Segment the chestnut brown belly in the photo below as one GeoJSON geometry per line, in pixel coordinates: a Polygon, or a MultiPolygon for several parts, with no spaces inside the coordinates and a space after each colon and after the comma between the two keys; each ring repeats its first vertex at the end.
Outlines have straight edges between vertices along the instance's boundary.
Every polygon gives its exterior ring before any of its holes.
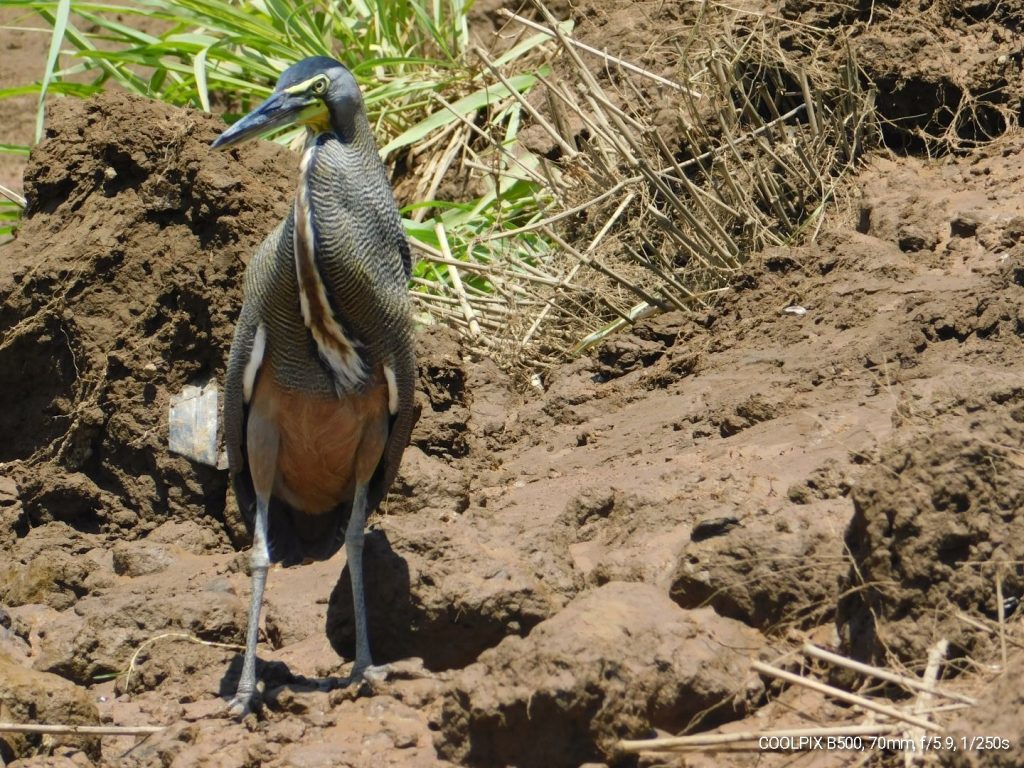
{"type": "Polygon", "coordinates": [[[352,497],[356,484],[369,482],[382,456],[387,437],[389,420],[387,383],[379,370],[371,385],[363,392],[339,397],[308,393],[283,387],[274,380],[272,365],[268,359],[261,368],[250,407],[261,409],[276,426],[278,434],[277,462],[273,488],[274,494],[294,509],[313,515],[329,512],[352,497]]]}

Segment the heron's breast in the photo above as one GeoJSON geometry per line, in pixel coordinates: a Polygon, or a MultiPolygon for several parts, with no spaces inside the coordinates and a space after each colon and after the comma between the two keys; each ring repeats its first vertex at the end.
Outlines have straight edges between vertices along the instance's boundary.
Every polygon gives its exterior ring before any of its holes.
{"type": "Polygon", "coordinates": [[[371,385],[362,392],[340,396],[307,392],[282,386],[275,381],[269,359],[259,375],[253,406],[268,409],[277,427],[279,442],[274,494],[294,508],[308,514],[328,513],[352,497],[356,484],[369,482],[383,454],[389,427],[388,386],[382,371],[378,371],[371,385]]]}

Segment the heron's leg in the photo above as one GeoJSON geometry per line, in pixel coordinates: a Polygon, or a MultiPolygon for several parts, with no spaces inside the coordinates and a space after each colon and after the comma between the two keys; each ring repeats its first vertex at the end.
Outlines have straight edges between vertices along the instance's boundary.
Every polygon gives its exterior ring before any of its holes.
{"type": "Polygon", "coordinates": [[[372,666],[372,661],[369,642],[364,587],[363,558],[364,532],[367,514],[367,483],[359,483],[355,489],[349,522],[346,529],[345,540],[346,555],[352,586],[356,649],[356,657],[350,680],[357,681],[362,679],[366,670],[372,666]]]}
{"type": "Polygon", "coordinates": [[[256,651],[262,600],[269,564],[269,554],[266,542],[268,513],[268,502],[262,497],[258,497],[252,550],[250,558],[251,578],[251,598],[247,624],[245,654],[237,691],[230,705],[232,713],[243,717],[254,708],[256,697],[256,651]]]}
{"type": "Polygon", "coordinates": [[[272,420],[264,417],[257,408],[252,408],[247,426],[248,440],[247,446],[249,465],[257,500],[253,544],[250,557],[252,588],[246,635],[246,645],[242,670],[236,694],[230,704],[230,709],[235,716],[243,717],[255,707],[257,701],[256,680],[256,651],[263,594],[270,562],[267,538],[268,532],[269,504],[276,468],[278,445],[278,432],[272,420]]]}

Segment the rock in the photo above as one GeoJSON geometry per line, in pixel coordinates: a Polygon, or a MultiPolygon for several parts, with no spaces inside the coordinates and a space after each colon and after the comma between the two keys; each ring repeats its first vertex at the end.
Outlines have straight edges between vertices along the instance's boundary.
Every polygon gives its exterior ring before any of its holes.
{"type": "Polygon", "coordinates": [[[16,483],[13,479],[0,475],[0,547],[9,551],[19,535],[25,535],[27,523],[16,483]]]}
{"type": "Polygon", "coordinates": [[[170,520],[163,523],[153,530],[147,538],[151,542],[166,544],[172,544],[196,555],[200,555],[215,552],[226,552],[230,550],[223,534],[214,527],[207,525],[203,525],[191,520],[170,520]]]}
{"type": "MultiPolygon", "coordinates": [[[[0,652],[0,712],[4,720],[29,723],[98,724],[99,714],[88,693],[72,683],[56,675],[29,669],[16,663],[11,657],[0,652]]],[[[37,754],[47,754],[60,745],[67,745],[84,751],[93,758],[99,757],[99,740],[95,737],[86,737],[67,735],[37,735],[0,733],[0,756],[5,760],[37,754]]]]}
{"type": "Polygon", "coordinates": [[[90,591],[89,579],[98,569],[98,563],[87,554],[94,548],[94,540],[63,523],[55,522],[33,528],[11,547],[9,560],[0,565],[0,602],[13,606],[40,603],[48,605],[59,610],[69,607],[90,591]]]}
{"type": "Polygon", "coordinates": [[[514,406],[518,400],[508,374],[500,368],[492,359],[480,358],[473,361],[467,365],[467,377],[466,386],[469,397],[468,409],[469,413],[468,425],[471,433],[470,438],[473,449],[487,450],[501,445],[506,432],[515,419],[514,406]]]}
{"type": "Polygon", "coordinates": [[[664,354],[665,346],[657,340],[648,340],[631,334],[614,337],[599,347],[596,355],[600,365],[598,372],[606,379],[612,379],[653,364],[664,354]]]}
{"type": "Polygon", "coordinates": [[[815,469],[808,478],[801,483],[792,485],[786,493],[792,503],[803,504],[811,503],[814,499],[823,500],[845,497],[849,494],[852,484],[836,460],[831,459],[815,469]]]}
{"type": "Polygon", "coordinates": [[[282,768],[334,768],[339,765],[356,768],[452,768],[449,764],[439,760],[433,747],[430,731],[417,711],[389,696],[378,696],[371,700],[363,699],[352,702],[342,702],[336,711],[345,717],[345,726],[320,731],[317,738],[293,738],[282,748],[279,760],[273,764],[282,768]]]}
{"type": "MultiPolygon", "coordinates": [[[[149,644],[137,657],[131,678],[122,677],[117,680],[117,691],[132,694],[158,689],[165,680],[179,687],[187,680],[189,693],[177,695],[176,700],[182,703],[201,696],[209,696],[219,692],[225,694],[237,687],[237,675],[227,679],[231,651],[190,641],[184,638],[171,636],[149,644]]],[[[224,704],[218,700],[213,708],[223,715],[224,704]]]]}
{"type": "Polygon", "coordinates": [[[133,577],[162,572],[168,569],[175,558],[167,546],[148,540],[119,542],[113,547],[113,569],[116,574],[133,577]]]}
{"type": "Polygon", "coordinates": [[[770,402],[757,393],[736,404],[734,408],[728,410],[719,417],[718,423],[720,435],[724,438],[734,435],[756,424],[777,418],[782,411],[778,404],[770,402]]]}
{"type": "Polygon", "coordinates": [[[644,584],[613,582],[581,596],[523,638],[511,637],[482,655],[479,661],[453,676],[440,714],[438,748],[442,757],[469,766],[511,765],[574,766],[603,758],[619,738],[645,736],[654,728],[676,732],[696,714],[706,712],[705,726],[744,716],[764,692],[760,680],[748,672],[749,659],[756,657],[764,644],[759,634],[739,623],[716,615],[711,609],[683,611],[656,587],[644,584]]]}
{"type": "Polygon", "coordinates": [[[10,612],[0,606],[0,654],[5,654],[17,663],[28,666],[29,646],[25,638],[19,635],[15,625],[15,621],[10,612]]]}
{"type": "Polygon", "coordinates": [[[613,489],[607,488],[588,487],[572,497],[567,503],[560,519],[563,523],[572,527],[576,532],[576,538],[583,541],[589,538],[594,534],[584,529],[588,524],[596,520],[608,518],[616,503],[615,493],[613,489]]]}
{"type": "Polygon", "coordinates": [[[801,626],[812,626],[828,616],[838,596],[837,580],[847,572],[841,545],[836,536],[847,516],[845,504],[819,502],[794,508],[784,517],[751,515],[740,520],[738,525],[730,523],[722,535],[694,538],[683,548],[671,582],[671,598],[682,608],[712,607],[720,614],[763,630],[780,629],[779,625],[795,623],[801,626]]]}
{"type": "Polygon", "coordinates": [[[58,747],[54,754],[33,756],[19,759],[7,764],[7,768],[91,768],[94,764],[85,753],[73,747],[58,747]]]}
{"type": "MultiPolygon", "coordinates": [[[[430,670],[461,667],[473,661],[482,651],[499,643],[505,636],[525,634],[563,605],[566,599],[538,577],[539,567],[513,547],[476,528],[464,518],[450,525],[438,525],[427,519],[390,516],[380,524],[382,529],[367,535],[364,564],[370,627],[376,660],[381,662],[419,656],[430,670]]],[[[333,646],[343,657],[352,658],[354,648],[350,581],[347,567],[331,596],[327,617],[327,632],[333,646]]]]}
{"type": "Polygon", "coordinates": [[[35,603],[43,603],[62,610],[73,605],[78,596],[86,592],[84,583],[88,573],[85,564],[64,552],[55,551],[47,558],[34,560],[28,563],[12,563],[0,568],[0,600],[14,606],[35,603]]]}
{"type": "Polygon", "coordinates": [[[983,621],[996,618],[995,574],[1001,569],[1004,595],[1024,594],[1024,574],[1012,564],[1024,561],[1024,520],[1019,511],[1024,505],[1024,469],[1008,448],[959,432],[925,431],[890,447],[853,489],[854,514],[846,533],[846,543],[854,561],[843,586],[847,596],[840,602],[837,622],[845,651],[855,658],[880,662],[890,654],[906,662],[923,659],[934,642],[945,637],[954,647],[953,655],[978,653],[989,638],[956,617],[958,610],[983,621]]]}
{"type": "Polygon", "coordinates": [[[132,579],[129,587],[101,597],[89,596],[77,602],[74,612],[65,611],[41,627],[36,668],[55,673],[81,684],[90,684],[97,675],[119,673],[125,669],[131,656],[142,643],[164,632],[185,632],[206,640],[234,643],[242,642],[247,613],[246,603],[232,592],[194,587],[184,578],[162,582],[163,574],[132,579]]]}
{"type": "Polygon", "coordinates": [[[410,442],[428,455],[449,459],[463,457],[468,453],[467,430],[469,412],[466,406],[466,375],[457,334],[451,329],[440,326],[430,326],[417,334],[417,360],[418,366],[417,403],[420,409],[420,414],[410,442]]]}
{"type": "Polygon", "coordinates": [[[1016,657],[1011,657],[1002,674],[984,688],[978,704],[953,723],[949,729],[958,746],[957,751],[945,750],[938,754],[943,765],[958,768],[1018,768],[1024,764],[1024,690],[1021,685],[1024,674],[1024,653],[1017,653],[1016,657]]]}
{"type": "Polygon", "coordinates": [[[8,506],[19,502],[19,497],[17,484],[12,478],[0,476],[0,506],[8,506]]]}
{"type": "Polygon", "coordinates": [[[404,453],[398,477],[392,491],[397,498],[388,502],[387,507],[390,512],[394,506],[396,513],[404,511],[430,514],[441,520],[449,520],[464,511],[469,505],[469,478],[443,460],[426,454],[415,446],[409,446],[404,453]]]}

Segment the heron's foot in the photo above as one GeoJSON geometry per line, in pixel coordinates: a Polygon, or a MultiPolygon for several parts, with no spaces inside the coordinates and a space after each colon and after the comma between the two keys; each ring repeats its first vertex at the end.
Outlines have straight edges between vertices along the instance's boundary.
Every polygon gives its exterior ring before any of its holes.
{"type": "Polygon", "coordinates": [[[371,665],[363,668],[361,672],[353,671],[353,682],[360,683],[368,685],[372,688],[387,681],[392,671],[391,665],[387,664],[381,665],[371,665]]]}
{"type": "Polygon", "coordinates": [[[354,669],[349,676],[340,678],[336,677],[324,678],[319,681],[319,688],[324,691],[331,691],[343,689],[352,689],[358,692],[372,692],[375,687],[387,681],[391,671],[391,665],[371,665],[358,669],[354,669]]]}
{"type": "Polygon", "coordinates": [[[228,704],[228,710],[231,716],[240,721],[253,712],[259,709],[261,704],[259,692],[256,689],[246,692],[240,689],[228,704]]]}

